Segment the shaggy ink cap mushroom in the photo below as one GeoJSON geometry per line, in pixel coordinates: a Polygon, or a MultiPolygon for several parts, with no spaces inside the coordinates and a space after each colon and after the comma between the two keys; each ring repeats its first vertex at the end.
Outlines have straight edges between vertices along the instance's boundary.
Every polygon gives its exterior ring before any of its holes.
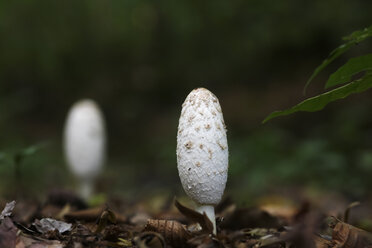
{"type": "Polygon", "coordinates": [[[69,111],[65,125],[64,136],[64,146],[65,156],[70,169],[80,182],[80,192],[82,196],[87,199],[92,194],[93,182],[102,169],[105,158],[105,152],[106,138],[104,118],[97,104],[93,100],[85,99],[74,104],[69,111]]]}
{"type": "Polygon", "coordinates": [[[188,196],[201,206],[197,209],[202,213],[205,212],[214,225],[214,233],[216,232],[215,227],[214,206],[220,202],[226,185],[228,168],[228,146],[226,132],[222,111],[218,100],[216,96],[208,90],[204,88],[199,88],[192,91],[187,97],[183,104],[178,128],[177,141],[177,162],[179,174],[183,188],[188,196]]]}

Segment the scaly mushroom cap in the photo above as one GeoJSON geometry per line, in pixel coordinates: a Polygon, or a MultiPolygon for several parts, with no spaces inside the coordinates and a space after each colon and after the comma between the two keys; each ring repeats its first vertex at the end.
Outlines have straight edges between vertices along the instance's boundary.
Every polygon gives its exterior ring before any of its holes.
{"type": "Polygon", "coordinates": [[[203,88],[199,88],[192,91],[187,97],[182,106],[182,110],[179,122],[177,140],[177,162],[179,175],[184,189],[188,196],[198,203],[204,205],[214,205],[219,203],[223,194],[226,185],[228,166],[228,148],[225,125],[221,108],[218,100],[216,96],[208,90],[203,88]]]}
{"type": "Polygon", "coordinates": [[[81,100],[73,105],[69,112],[65,126],[64,141],[65,156],[71,169],[75,175],[83,179],[92,179],[99,173],[103,164],[105,156],[105,144],[106,140],[104,120],[98,105],[93,100],[81,100]]]}

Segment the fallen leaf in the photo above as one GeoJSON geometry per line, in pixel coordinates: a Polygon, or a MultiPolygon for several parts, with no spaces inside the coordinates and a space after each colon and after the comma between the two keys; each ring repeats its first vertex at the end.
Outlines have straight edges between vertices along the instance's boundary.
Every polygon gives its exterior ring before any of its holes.
{"type": "Polygon", "coordinates": [[[16,248],[63,248],[64,246],[60,241],[54,240],[49,240],[35,239],[29,236],[24,236],[26,235],[21,234],[17,240],[16,248]]]}
{"type": "Polygon", "coordinates": [[[322,225],[323,215],[313,210],[308,204],[304,204],[297,213],[295,217],[295,221],[294,225],[289,228],[287,233],[281,235],[283,239],[287,242],[291,243],[294,247],[309,248],[315,248],[317,244],[315,243],[314,239],[315,235],[314,234],[319,232],[321,225],[322,225]]]}
{"type": "Polygon", "coordinates": [[[286,219],[287,220],[291,219],[296,213],[298,208],[296,204],[291,200],[287,198],[279,196],[269,196],[263,198],[259,200],[259,204],[258,208],[268,213],[272,216],[286,219]]]}
{"type": "Polygon", "coordinates": [[[12,215],[12,219],[15,223],[18,222],[25,224],[29,224],[34,218],[40,209],[40,206],[36,201],[32,200],[22,200],[18,201],[13,210],[12,215]]]}
{"type": "Polygon", "coordinates": [[[191,246],[191,247],[204,248],[210,248],[219,247],[223,247],[221,243],[218,239],[213,236],[209,234],[204,234],[200,235],[188,240],[187,244],[191,246]]]}
{"type": "Polygon", "coordinates": [[[67,213],[64,215],[64,219],[70,222],[71,221],[78,221],[76,220],[83,221],[88,221],[86,222],[92,221],[96,221],[100,216],[104,210],[105,209],[102,205],[101,207],[97,207],[88,209],[75,211],[67,213]]]}
{"type": "Polygon", "coordinates": [[[13,223],[13,222],[9,217],[5,217],[1,223],[0,228],[0,247],[3,248],[14,248],[16,244],[17,232],[18,229],[17,229],[13,223]]]}
{"type": "Polygon", "coordinates": [[[95,231],[95,233],[99,233],[109,224],[115,224],[116,222],[116,217],[114,213],[109,209],[107,209],[101,214],[98,225],[95,231]]]}
{"type": "MultiPolygon", "coordinates": [[[[97,207],[88,209],[71,212],[65,214],[64,217],[65,220],[70,222],[73,221],[87,221],[85,222],[95,221],[100,218],[100,217],[105,209],[105,207],[101,206],[102,207],[97,207]]],[[[114,211],[110,210],[114,213],[116,217],[116,221],[119,223],[123,223],[127,221],[127,217],[124,216],[114,211]]]]}
{"type": "Polygon", "coordinates": [[[149,214],[145,212],[140,211],[134,214],[134,215],[130,217],[129,222],[135,225],[140,225],[144,226],[150,218],[151,218],[149,214]]]}
{"type": "Polygon", "coordinates": [[[186,230],[186,226],[177,221],[167,220],[159,220],[149,219],[144,229],[144,231],[151,231],[156,232],[162,234],[167,244],[169,244],[173,247],[185,247],[185,245],[188,239],[191,238],[191,234],[186,230]]]}
{"type": "Polygon", "coordinates": [[[330,241],[325,239],[318,236],[314,236],[313,238],[315,245],[316,248],[327,248],[331,247],[331,243],[330,241]]]}
{"type": "Polygon", "coordinates": [[[16,203],[15,201],[11,201],[13,202],[6,203],[6,205],[0,215],[0,220],[2,220],[6,217],[10,216],[11,215],[16,203]]]}
{"type": "Polygon", "coordinates": [[[175,205],[180,212],[189,220],[192,222],[196,222],[199,223],[202,228],[203,232],[210,233],[214,232],[213,231],[213,225],[205,213],[203,214],[200,213],[183,205],[176,200],[175,201],[175,205]]]}
{"type": "Polygon", "coordinates": [[[244,228],[279,228],[280,226],[279,219],[271,215],[265,211],[253,207],[251,208],[238,208],[233,211],[230,215],[225,217],[225,220],[221,224],[221,228],[225,229],[224,228],[232,230],[238,230],[244,228]]]}
{"type": "Polygon", "coordinates": [[[260,238],[259,245],[258,247],[266,247],[271,246],[277,244],[282,244],[286,241],[284,239],[273,235],[271,235],[270,234],[260,238]]]}
{"type": "Polygon", "coordinates": [[[67,223],[62,221],[58,221],[54,219],[50,218],[44,218],[39,221],[40,220],[36,220],[33,224],[38,231],[43,234],[48,232],[56,230],[60,233],[63,233],[71,230],[72,224],[67,223]]]}
{"type": "Polygon", "coordinates": [[[349,204],[344,213],[344,217],[343,220],[346,224],[347,223],[349,222],[349,218],[351,210],[352,209],[360,205],[360,202],[351,202],[353,203],[349,204]]]}
{"type": "Polygon", "coordinates": [[[333,229],[333,233],[332,235],[333,241],[336,245],[333,247],[342,248],[371,248],[372,246],[372,234],[363,230],[346,223],[339,221],[335,226],[333,229]]]}
{"type": "Polygon", "coordinates": [[[161,234],[154,232],[143,232],[134,238],[134,243],[140,248],[162,248],[166,247],[166,243],[163,236],[161,234]]]}

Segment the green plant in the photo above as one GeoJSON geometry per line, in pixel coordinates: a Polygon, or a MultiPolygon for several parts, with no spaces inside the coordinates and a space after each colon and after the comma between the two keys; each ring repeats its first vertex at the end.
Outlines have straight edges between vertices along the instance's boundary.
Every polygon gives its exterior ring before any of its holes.
{"type": "MultiPolygon", "coordinates": [[[[288,115],[300,111],[316,112],[322,109],[329,103],[346,97],[352,94],[363,92],[372,87],[372,54],[368,54],[353,58],[352,58],[346,62],[343,66],[339,67],[336,72],[330,75],[330,76],[325,84],[325,89],[327,90],[332,87],[336,87],[337,88],[307,99],[300,103],[288,109],[280,111],[276,111],[267,116],[263,121],[263,124],[276,117],[288,115]],[[353,78],[361,73],[363,73],[358,78],[353,78]]],[[[317,67],[305,85],[304,92],[305,93],[308,86],[319,73],[332,62],[353,47],[368,38],[372,36],[372,25],[370,27],[357,31],[346,37],[344,37],[345,43],[341,45],[331,52],[329,56],[317,67]]]]}
{"type": "Polygon", "coordinates": [[[0,165],[4,166],[9,165],[13,167],[14,180],[13,185],[16,194],[18,194],[22,188],[22,166],[24,162],[28,157],[32,156],[40,150],[44,148],[47,145],[44,143],[38,143],[40,144],[35,144],[25,148],[14,151],[16,152],[10,153],[4,152],[0,152],[0,165]]]}

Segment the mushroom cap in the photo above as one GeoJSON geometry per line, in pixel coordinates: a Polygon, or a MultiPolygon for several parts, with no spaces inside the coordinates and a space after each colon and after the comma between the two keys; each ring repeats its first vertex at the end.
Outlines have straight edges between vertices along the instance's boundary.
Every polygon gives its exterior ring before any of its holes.
{"type": "Polygon", "coordinates": [[[64,140],[64,147],[66,159],[70,168],[75,175],[82,179],[86,179],[88,180],[94,178],[100,171],[103,165],[105,157],[105,147],[106,141],[105,126],[103,116],[97,104],[93,100],[85,99],[74,104],[69,111],[65,125],[64,140]]]}
{"type": "Polygon", "coordinates": [[[216,96],[208,90],[204,88],[199,88],[192,91],[187,97],[182,106],[182,110],[179,122],[177,138],[177,158],[178,170],[182,185],[188,196],[198,203],[204,205],[215,205],[219,203],[223,194],[227,180],[228,164],[228,147],[226,133],[226,128],[224,123],[222,111],[218,100],[216,96]]]}

